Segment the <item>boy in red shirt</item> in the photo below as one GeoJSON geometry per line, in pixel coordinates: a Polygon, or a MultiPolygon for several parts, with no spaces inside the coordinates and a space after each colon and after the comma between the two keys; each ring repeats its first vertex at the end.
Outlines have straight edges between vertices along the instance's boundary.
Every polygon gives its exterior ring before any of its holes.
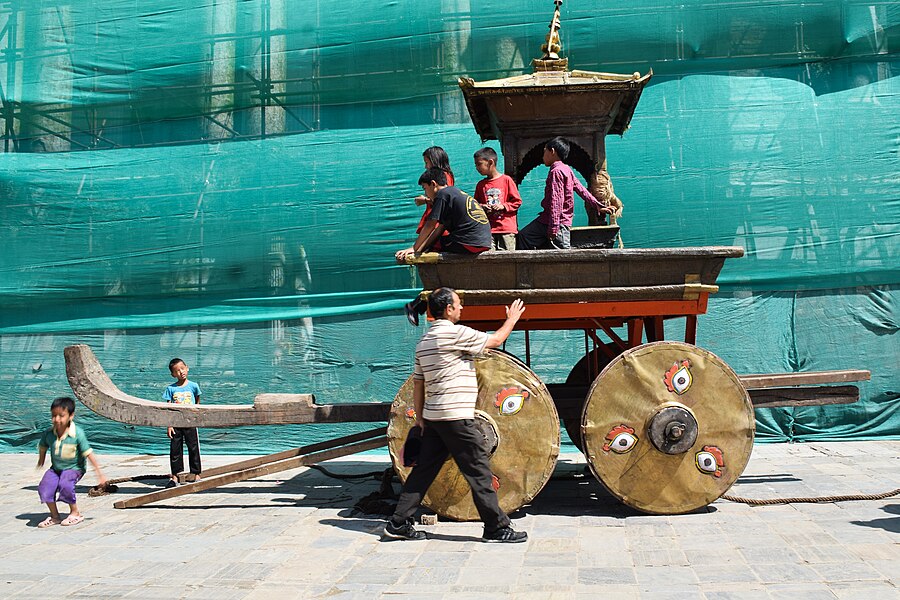
{"type": "Polygon", "coordinates": [[[516,235],[518,231],[516,214],[522,202],[515,181],[507,175],[500,173],[497,167],[498,155],[492,148],[486,147],[477,151],[474,155],[475,169],[485,178],[476,185],[474,197],[483,207],[488,217],[491,226],[492,242],[491,250],[516,250],[516,235]]]}

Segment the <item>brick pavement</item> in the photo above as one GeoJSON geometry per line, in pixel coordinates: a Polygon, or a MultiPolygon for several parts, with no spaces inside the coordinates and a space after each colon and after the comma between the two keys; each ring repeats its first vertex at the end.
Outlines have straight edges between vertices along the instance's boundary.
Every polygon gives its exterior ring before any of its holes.
{"type": "MultiPolygon", "coordinates": [[[[751,507],[722,500],[697,513],[675,516],[643,516],[618,503],[585,471],[581,455],[564,455],[554,479],[532,505],[516,514],[514,526],[529,531],[529,543],[507,546],[481,543],[479,524],[442,522],[424,529],[432,535],[428,542],[380,541],[381,519],[351,512],[356,500],[379,487],[374,479],[338,481],[313,470],[300,469],[138,509],[113,510],[113,496],[90,498],[85,494],[94,477],[89,473],[79,490],[80,505],[87,518],[79,527],[39,530],[34,526],[46,515],[36,493],[35,455],[0,455],[0,598],[257,599],[478,598],[611,598],[746,599],[900,598],[900,497],[879,501],[751,507]]],[[[756,445],[749,466],[730,493],[751,497],[798,496],[880,492],[900,487],[900,441],[756,445]]],[[[108,477],[165,471],[166,457],[101,456],[108,477]]],[[[384,469],[388,459],[384,455],[355,457],[326,463],[334,472],[355,473],[384,469]]],[[[155,482],[123,484],[117,499],[155,489],[155,482]]],[[[232,461],[235,457],[203,457],[207,467],[232,461]]]]}

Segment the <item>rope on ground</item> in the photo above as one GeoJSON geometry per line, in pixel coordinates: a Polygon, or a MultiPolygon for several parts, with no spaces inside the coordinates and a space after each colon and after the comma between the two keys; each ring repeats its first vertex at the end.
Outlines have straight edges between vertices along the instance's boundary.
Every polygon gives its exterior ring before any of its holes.
{"type": "Polygon", "coordinates": [[[736,496],[726,495],[721,496],[722,499],[738,503],[742,503],[754,506],[769,505],[803,503],[826,503],[852,501],[880,500],[900,495],[900,488],[893,490],[893,491],[877,494],[840,495],[819,497],[796,497],[765,499],[753,499],[736,496]]]}
{"type": "Polygon", "coordinates": [[[105,484],[91,487],[88,493],[89,497],[96,497],[118,492],[118,487],[116,484],[134,481],[161,479],[169,479],[171,476],[167,474],[162,475],[154,474],[140,475],[107,480],[105,484]]]}

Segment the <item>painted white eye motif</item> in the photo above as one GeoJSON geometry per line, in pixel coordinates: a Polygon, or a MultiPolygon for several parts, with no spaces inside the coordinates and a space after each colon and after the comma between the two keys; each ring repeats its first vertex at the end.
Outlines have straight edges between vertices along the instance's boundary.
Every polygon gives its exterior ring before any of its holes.
{"type": "Polygon", "coordinates": [[[666,373],[664,377],[665,384],[669,391],[681,395],[685,393],[690,388],[692,381],[692,375],[690,369],[690,361],[684,360],[679,363],[675,363],[666,373]]]}
{"type": "Polygon", "coordinates": [[[609,445],[610,450],[616,453],[625,453],[632,449],[637,442],[637,438],[633,434],[626,432],[621,432],[616,435],[609,445]]]}
{"type": "Polygon", "coordinates": [[[690,371],[685,367],[681,367],[674,375],[672,379],[674,389],[677,394],[683,394],[691,386],[692,378],[690,371]]]}
{"type": "Polygon", "coordinates": [[[509,415],[516,414],[521,409],[524,402],[524,397],[520,393],[515,395],[512,395],[505,398],[500,407],[500,413],[504,415],[509,415]]]}
{"type": "Polygon", "coordinates": [[[513,415],[520,411],[524,403],[528,398],[530,394],[527,390],[516,388],[518,387],[509,387],[501,390],[497,395],[494,403],[499,409],[500,414],[506,416],[513,415]]]}
{"type": "Polygon", "coordinates": [[[635,429],[625,424],[621,424],[612,428],[605,437],[605,442],[602,447],[603,452],[612,451],[616,453],[623,454],[629,451],[634,447],[638,440],[635,434],[635,429]]]}
{"type": "Polygon", "coordinates": [[[705,474],[712,475],[717,478],[721,477],[725,468],[725,457],[723,452],[719,447],[712,445],[704,445],[701,450],[695,456],[695,462],[698,469],[705,474]]]}
{"type": "Polygon", "coordinates": [[[717,463],[715,458],[712,453],[703,451],[697,453],[696,458],[696,462],[698,469],[705,473],[714,474],[717,469],[717,463]]]}

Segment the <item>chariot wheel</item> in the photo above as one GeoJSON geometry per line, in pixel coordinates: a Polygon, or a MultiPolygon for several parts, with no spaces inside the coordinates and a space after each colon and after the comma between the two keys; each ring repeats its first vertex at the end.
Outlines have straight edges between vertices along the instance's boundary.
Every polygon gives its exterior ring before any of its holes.
{"type": "MultiPolygon", "coordinates": [[[[596,373],[604,368],[610,360],[606,352],[598,348],[594,348],[580,359],[571,370],[565,382],[567,386],[583,385],[587,387],[592,383],[591,372],[596,373]],[[592,371],[595,364],[598,371],[592,371]]],[[[578,407],[577,416],[566,416],[561,420],[570,439],[580,452],[584,452],[581,423],[581,417],[584,407],[585,398],[578,407]]],[[[614,352],[620,352],[619,347],[612,343],[606,343],[607,348],[614,352]]]]}
{"type": "MultiPolygon", "coordinates": [[[[491,456],[490,464],[500,507],[508,514],[531,501],[551,478],[559,453],[560,437],[559,422],[555,405],[544,383],[518,359],[502,352],[490,351],[475,361],[478,389],[476,417],[491,456]]],[[[461,521],[478,520],[479,516],[471,497],[470,487],[452,459],[448,458],[425,497],[423,504],[443,517],[461,521]]],[[[408,432],[415,422],[413,395],[413,381],[411,376],[399,390],[392,405],[388,427],[389,450],[393,465],[401,480],[405,481],[411,469],[403,466],[402,449],[408,432]]]]}
{"type": "Polygon", "coordinates": [[[606,366],[591,386],[582,416],[582,431],[586,454],[592,472],[610,492],[628,506],[652,514],[678,514],[704,507],[724,494],[742,473],[750,458],[755,430],[754,411],[748,395],[737,376],[725,362],[710,352],[685,343],[665,341],[647,344],[625,351],[606,366]]]}

